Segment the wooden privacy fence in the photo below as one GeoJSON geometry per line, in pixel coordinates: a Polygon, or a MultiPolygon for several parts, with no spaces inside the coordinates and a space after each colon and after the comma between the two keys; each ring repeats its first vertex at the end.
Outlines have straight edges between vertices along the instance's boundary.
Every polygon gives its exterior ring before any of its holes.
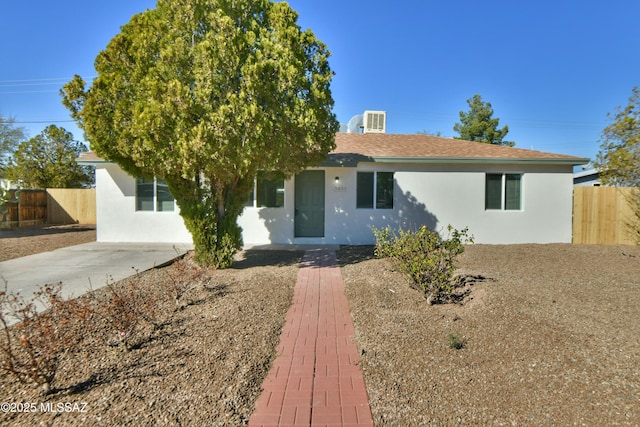
{"type": "Polygon", "coordinates": [[[42,190],[22,190],[18,192],[15,190],[9,190],[9,201],[5,204],[6,212],[1,224],[4,227],[11,227],[41,224],[45,223],[47,219],[47,198],[46,191],[42,190]]]}
{"type": "Polygon", "coordinates": [[[47,204],[48,206],[47,219],[48,224],[96,224],[96,193],[95,189],[47,189],[47,204]]]}
{"type": "Polygon", "coordinates": [[[628,224],[633,221],[633,213],[628,201],[633,191],[640,191],[633,188],[601,187],[575,187],[573,205],[573,244],[604,244],[608,245],[619,244],[636,244],[634,237],[629,229],[628,224]]]}
{"type": "Polygon", "coordinates": [[[49,189],[47,190],[20,190],[17,194],[18,199],[16,199],[16,190],[9,190],[9,197],[10,201],[5,204],[6,212],[0,216],[0,227],[20,227],[47,223],[52,224],[96,224],[96,194],[95,189],[49,189]]]}

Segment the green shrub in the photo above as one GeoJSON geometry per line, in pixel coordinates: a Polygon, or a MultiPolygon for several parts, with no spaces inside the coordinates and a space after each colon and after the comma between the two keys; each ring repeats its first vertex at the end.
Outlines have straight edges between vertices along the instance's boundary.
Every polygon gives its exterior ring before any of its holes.
{"type": "Polygon", "coordinates": [[[464,348],[466,344],[465,339],[458,334],[456,333],[450,333],[447,337],[449,343],[449,347],[453,349],[460,349],[464,348]]]}
{"type": "Polygon", "coordinates": [[[397,269],[410,277],[414,286],[423,292],[425,297],[430,304],[443,301],[451,293],[455,270],[455,263],[457,256],[463,253],[465,243],[473,243],[473,238],[468,235],[468,228],[458,230],[449,225],[447,239],[442,239],[437,232],[430,230],[424,225],[415,230],[402,230],[394,231],[388,228],[373,230],[376,240],[376,256],[390,258],[397,269]]]}

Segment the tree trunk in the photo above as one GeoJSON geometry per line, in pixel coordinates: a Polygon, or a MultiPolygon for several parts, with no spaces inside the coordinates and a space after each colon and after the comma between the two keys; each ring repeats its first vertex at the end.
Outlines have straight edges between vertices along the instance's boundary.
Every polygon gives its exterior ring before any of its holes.
{"type": "Polygon", "coordinates": [[[169,183],[172,194],[174,194],[186,226],[192,235],[195,251],[195,259],[199,264],[219,268],[229,268],[232,264],[235,253],[242,248],[242,240],[241,229],[237,224],[237,218],[242,212],[243,206],[251,187],[253,180],[238,179],[234,183],[228,184],[212,181],[211,186],[207,188],[195,182],[186,182],[182,179],[178,185],[169,183]]]}

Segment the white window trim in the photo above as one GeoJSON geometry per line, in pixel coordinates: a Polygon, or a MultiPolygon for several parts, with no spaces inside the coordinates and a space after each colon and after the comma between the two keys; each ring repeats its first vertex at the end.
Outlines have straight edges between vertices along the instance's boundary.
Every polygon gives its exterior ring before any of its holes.
{"type": "Polygon", "coordinates": [[[499,209],[495,208],[488,208],[487,209],[485,205],[485,211],[500,212],[524,212],[524,178],[525,174],[522,172],[516,171],[518,172],[485,172],[485,201],[486,199],[486,175],[501,175],[501,206],[499,209]],[[520,175],[520,209],[506,209],[506,175],[520,175]]]}
{"type": "Polygon", "coordinates": [[[283,178],[283,188],[281,189],[283,196],[283,206],[270,207],[264,206],[258,206],[258,188],[257,186],[258,182],[258,178],[257,174],[253,181],[252,196],[250,200],[245,203],[244,208],[267,209],[285,209],[287,204],[286,196],[287,190],[286,191],[287,185],[287,180],[283,178]]]}
{"type": "Polygon", "coordinates": [[[135,204],[134,208],[136,213],[151,213],[170,214],[176,212],[176,203],[175,198],[172,194],[173,200],[173,210],[161,210],[163,211],[157,209],[158,195],[158,191],[157,182],[158,180],[155,176],[153,179],[153,210],[144,210],[138,209],[138,182],[139,178],[135,178],[135,204]]]}
{"type": "MultiPolygon", "coordinates": [[[[358,173],[373,173],[373,206],[370,208],[361,208],[357,207],[357,195],[356,198],[356,209],[363,210],[378,210],[391,211],[395,209],[395,171],[384,171],[386,170],[378,171],[365,170],[363,171],[357,171],[356,178],[358,173]],[[378,173],[389,173],[393,174],[393,185],[392,189],[393,195],[393,208],[377,208],[378,182],[378,173]]],[[[356,195],[357,193],[357,187],[356,189],[356,195]]],[[[356,182],[357,184],[357,177],[356,182]]]]}

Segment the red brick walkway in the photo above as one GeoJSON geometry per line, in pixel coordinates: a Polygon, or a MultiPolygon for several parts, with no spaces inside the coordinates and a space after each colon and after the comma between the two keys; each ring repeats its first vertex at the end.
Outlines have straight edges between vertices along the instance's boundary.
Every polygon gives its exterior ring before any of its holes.
{"type": "Polygon", "coordinates": [[[277,356],[263,384],[263,391],[256,402],[256,407],[249,421],[250,426],[373,426],[372,418],[363,376],[358,365],[359,357],[354,330],[340,270],[337,265],[335,252],[323,250],[306,252],[299,272],[292,306],[288,312],[277,349],[277,356]]]}

